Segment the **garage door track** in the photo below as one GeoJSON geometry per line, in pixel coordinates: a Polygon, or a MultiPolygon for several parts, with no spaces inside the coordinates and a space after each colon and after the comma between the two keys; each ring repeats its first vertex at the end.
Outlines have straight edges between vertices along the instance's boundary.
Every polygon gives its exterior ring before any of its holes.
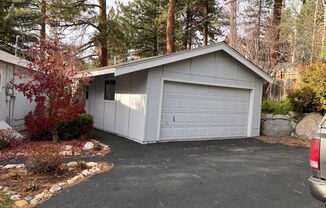
{"type": "Polygon", "coordinates": [[[314,200],[310,195],[307,179],[310,174],[308,162],[308,149],[291,147],[274,144],[266,144],[254,139],[188,142],[164,143],[141,145],[125,139],[102,132],[97,132],[105,143],[109,144],[112,148],[112,152],[103,158],[92,158],[91,161],[103,161],[115,164],[114,168],[108,172],[93,177],[69,189],[63,191],[40,206],[46,208],[125,208],[129,207],[144,208],[168,207],[173,208],[203,208],[214,207],[236,208],[240,207],[247,208],[309,208],[322,207],[321,203],[314,200]]]}

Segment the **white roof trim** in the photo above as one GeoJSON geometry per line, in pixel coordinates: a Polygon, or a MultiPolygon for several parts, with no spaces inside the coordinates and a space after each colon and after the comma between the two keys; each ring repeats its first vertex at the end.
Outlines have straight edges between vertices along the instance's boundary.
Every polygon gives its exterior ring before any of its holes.
{"type": "Polygon", "coordinates": [[[89,72],[91,76],[97,76],[109,74],[115,74],[116,69],[114,68],[106,68],[108,69],[104,69],[95,71],[87,71],[89,72]]]}
{"type": "Polygon", "coordinates": [[[26,60],[13,55],[4,51],[0,50],[0,61],[1,61],[12,64],[26,68],[28,67],[29,62],[26,60]]]}
{"type": "Polygon", "coordinates": [[[273,83],[273,78],[266,73],[261,69],[236,51],[223,42],[212,45],[185,51],[175,53],[168,55],[154,57],[129,63],[118,65],[114,67],[100,70],[96,71],[89,71],[94,76],[114,73],[116,77],[118,76],[146,69],[152,68],[158,66],[167,64],[183,60],[218,51],[223,50],[231,56],[250,69],[259,76],[268,82],[273,83]]]}

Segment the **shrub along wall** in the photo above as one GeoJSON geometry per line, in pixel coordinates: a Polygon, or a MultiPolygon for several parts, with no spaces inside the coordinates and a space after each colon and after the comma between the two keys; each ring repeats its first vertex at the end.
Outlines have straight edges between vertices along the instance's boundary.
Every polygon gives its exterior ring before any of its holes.
{"type": "MultiPolygon", "coordinates": [[[[70,121],[61,122],[59,126],[58,131],[59,139],[62,140],[67,140],[78,139],[82,137],[86,137],[85,138],[89,137],[92,131],[93,127],[93,116],[89,114],[85,113],[81,114],[77,117],[77,118],[70,121]]],[[[32,140],[51,140],[51,133],[46,128],[42,133],[33,135],[31,137],[32,140]]]]}

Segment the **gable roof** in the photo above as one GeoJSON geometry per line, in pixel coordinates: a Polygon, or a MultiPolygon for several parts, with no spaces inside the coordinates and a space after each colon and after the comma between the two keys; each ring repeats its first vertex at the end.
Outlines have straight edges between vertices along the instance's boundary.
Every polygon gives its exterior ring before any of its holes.
{"type": "Polygon", "coordinates": [[[0,61],[1,61],[12,64],[26,68],[28,67],[28,63],[29,63],[28,61],[19,57],[13,55],[4,51],[0,50],[0,61]]]}
{"type": "Polygon", "coordinates": [[[113,74],[117,76],[155,67],[195,57],[218,51],[223,51],[244,65],[266,81],[271,83],[273,82],[273,78],[256,65],[232,48],[223,42],[219,43],[194,49],[173,53],[172,54],[153,57],[143,59],[123,64],[107,67],[98,68],[96,71],[90,71],[92,76],[96,76],[108,74],[113,74]]]}

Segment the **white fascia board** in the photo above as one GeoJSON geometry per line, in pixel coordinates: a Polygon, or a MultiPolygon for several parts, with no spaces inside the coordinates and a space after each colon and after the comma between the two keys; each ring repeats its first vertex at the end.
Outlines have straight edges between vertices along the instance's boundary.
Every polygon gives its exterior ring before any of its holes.
{"type": "Polygon", "coordinates": [[[4,62],[19,66],[26,68],[28,67],[29,61],[26,60],[13,55],[4,51],[1,51],[0,49],[0,60],[4,62]]]}
{"type": "Polygon", "coordinates": [[[97,76],[109,74],[114,74],[116,70],[114,69],[116,68],[107,68],[109,69],[105,69],[94,71],[89,71],[87,72],[91,75],[89,76],[97,76]]]}
{"type": "Polygon", "coordinates": [[[258,75],[265,80],[270,83],[273,83],[273,78],[261,69],[246,58],[244,57],[239,53],[230,47],[225,44],[224,45],[223,50],[248,68],[250,69],[258,75]]]}

